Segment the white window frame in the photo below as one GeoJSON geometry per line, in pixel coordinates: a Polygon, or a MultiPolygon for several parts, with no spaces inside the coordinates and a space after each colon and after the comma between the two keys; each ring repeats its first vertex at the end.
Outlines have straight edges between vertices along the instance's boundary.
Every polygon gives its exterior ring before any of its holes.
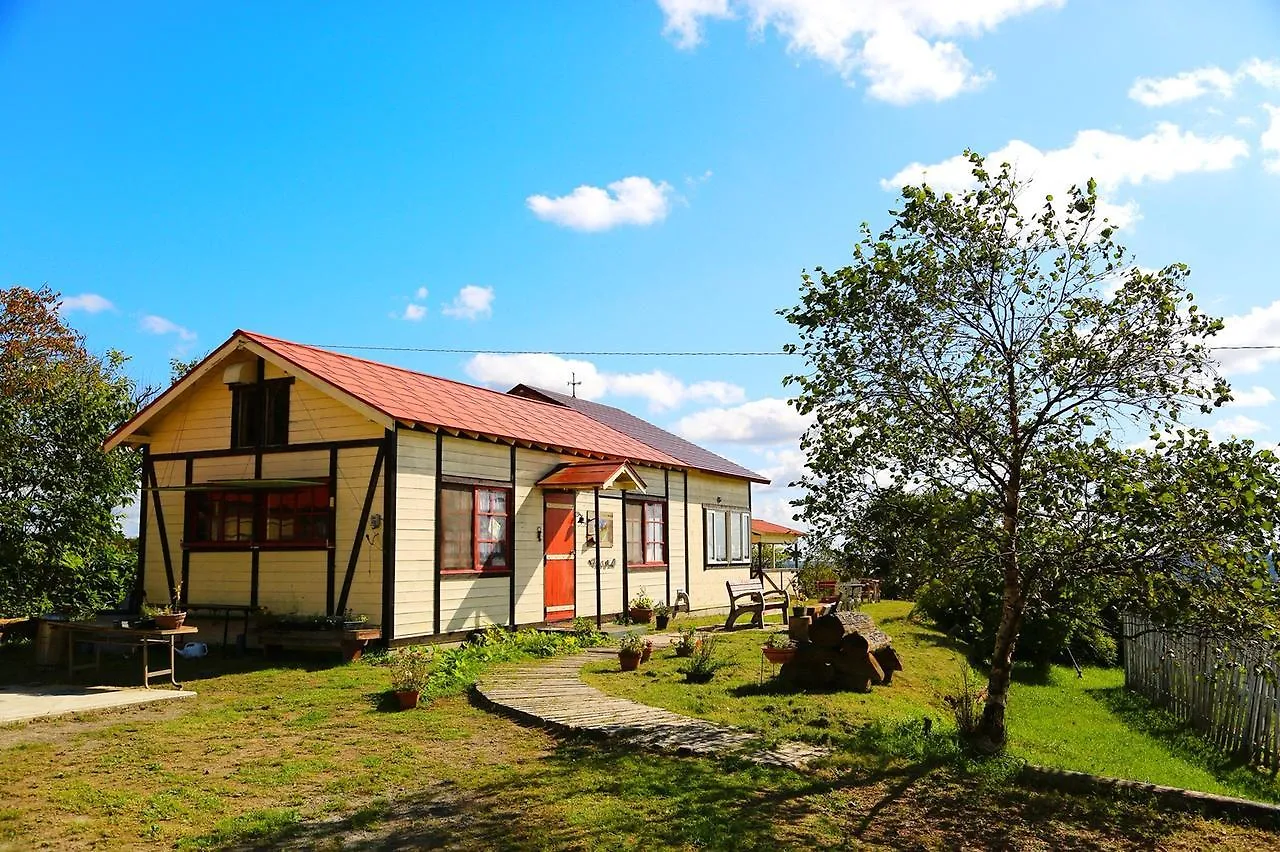
{"type": "Polygon", "coordinates": [[[705,562],[708,567],[750,566],[751,560],[750,523],[751,515],[748,509],[720,506],[704,506],[704,548],[705,562]],[[735,545],[739,552],[735,554],[735,545]]]}

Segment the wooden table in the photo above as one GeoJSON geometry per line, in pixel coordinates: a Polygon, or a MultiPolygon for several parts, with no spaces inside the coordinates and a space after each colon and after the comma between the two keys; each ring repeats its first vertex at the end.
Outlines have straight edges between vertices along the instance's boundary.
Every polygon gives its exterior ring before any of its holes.
{"type": "Polygon", "coordinates": [[[189,625],[169,630],[160,629],[126,628],[92,622],[50,622],[52,629],[65,631],[67,638],[67,660],[69,677],[74,678],[75,672],[91,668],[100,671],[101,655],[100,642],[137,645],[141,648],[144,688],[150,688],[152,679],[167,675],[173,687],[182,688],[175,678],[175,642],[178,636],[188,636],[198,633],[198,628],[189,625]],[[75,641],[87,638],[94,640],[94,662],[77,665],[75,661],[75,641]],[[168,646],[169,667],[164,669],[151,670],[149,660],[149,650],[152,645],[168,646]]]}
{"type": "Polygon", "coordinates": [[[247,644],[251,616],[261,612],[261,608],[257,606],[233,604],[205,604],[188,602],[185,607],[189,615],[197,613],[209,613],[215,616],[221,614],[223,618],[223,641],[222,646],[224,655],[228,647],[229,637],[229,625],[232,615],[239,615],[243,618],[242,635],[247,644]]]}

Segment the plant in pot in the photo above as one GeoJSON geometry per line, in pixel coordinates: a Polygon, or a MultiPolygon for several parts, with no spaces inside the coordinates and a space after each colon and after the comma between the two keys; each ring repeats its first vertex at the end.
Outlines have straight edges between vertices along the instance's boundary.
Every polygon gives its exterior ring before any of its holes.
{"type": "Polygon", "coordinates": [[[426,688],[430,671],[431,651],[421,646],[414,646],[402,650],[395,654],[391,664],[392,672],[392,689],[395,694],[401,710],[411,709],[417,706],[421,694],[426,688]]]}
{"type": "Polygon", "coordinates": [[[656,629],[660,630],[666,630],[668,626],[671,613],[671,608],[667,605],[665,601],[659,601],[654,608],[654,613],[656,624],[656,629]]]}
{"type": "Polygon", "coordinates": [[[632,623],[641,624],[647,624],[651,622],[654,612],[654,604],[652,599],[642,587],[629,604],[629,615],[632,623]]]}
{"type": "Polygon", "coordinates": [[[621,671],[635,671],[640,664],[643,653],[643,643],[638,633],[629,632],[620,636],[618,655],[621,671]]]}
{"type": "Polygon", "coordinates": [[[704,684],[709,682],[719,670],[729,667],[733,664],[716,656],[717,640],[715,636],[709,636],[698,642],[696,649],[689,662],[683,665],[680,670],[684,674],[686,682],[693,684],[704,684]]]}
{"type": "Polygon", "coordinates": [[[156,629],[167,630],[172,630],[182,627],[187,613],[181,607],[181,593],[182,585],[180,581],[175,587],[171,601],[167,604],[156,606],[144,602],[140,608],[140,613],[143,622],[153,621],[156,629]]]}
{"type": "Polygon", "coordinates": [[[686,658],[692,656],[700,642],[696,637],[696,629],[691,626],[687,627],[683,627],[679,629],[679,638],[672,641],[676,656],[686,658]]]}
{"type": "Polygon", "coordinates": [[[780,632],[776,632],[769,635],[762,650],[767,660],[773,665],[785,664],[793,658],[796,652],[796,646],[786,634],[780,632]]]}
{"type": "Polygon", "coordinates": [[[640,662],[645,663],[649,661],[651,657],[653,649],[653,644],[651,640],[644,640],[642,646],[642,650],[640,662]]]}

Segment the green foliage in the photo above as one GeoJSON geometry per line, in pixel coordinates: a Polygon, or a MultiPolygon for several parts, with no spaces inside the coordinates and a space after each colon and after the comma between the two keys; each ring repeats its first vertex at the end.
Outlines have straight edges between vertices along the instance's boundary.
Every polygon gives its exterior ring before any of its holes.
{"type": "Polygon", "coordinates": [[[627,655],[637,655],[642,652],[643,644],[643,640],[641,636],[638,632],[630,631],[619,637],[618,642],[619,653],[627,655]]]}
{"type": "Polygon", "coordinates": [[[680,668],[687,682],[693,684],[704,684],[710,682],[718,671],[734,666],[733,663],[718,656],[717,651],[719,639],[713,635],[708,635],[700,640],[696,645],[693,653],[688,662],[680,668]]]}
{"type": "Polygon", "coordinates": [[[400,692],[422,692],[428,687],[432,657],[432,650],[423,646],[411,646],[397,652],[391,657],[390,664],[392,675],[392,690],[400,692]]]}
{"type": "Polygon", "coordinates": [[[653,609],[654,605],[654,601],[648,594],[646,590],[642,587],[631,600],[630,604],[630,608],[635,609],[653,609]]]}
{"type": "Polygon", "coordinates": [[[780,649],[792,647],[794,643],[786,632],[782,631],[776,631],[770,633],[766,639],[764,646],[773,649],[780,649]]]}
{"type": "Polygon", "coordinates": [[[434,664],[421,691],[425,697],[432,699],[461,693],[471,686],[485,669],[493,664],[576,653],[583,648],[601,645],[608,641],[605,635],[597,632],[565,633],[524,629],[512,632],[495,625],[479,633],[468,642],[434,655],[434,664]]]}
{"type": "MultiPolygon", "coordinates": [[[[1268,604],[1242,580],[1261,580],[1261,539],[1276,539],[1259,506],[1272,500],[1274,461],[1243,447],[1221,450],[1188,433],[1151,453],[1114,450],[1112,429],[1147,428],[1157,435],[1177,427],[1185,411],[1208,412],[1231,397],[1205,343],[1223,324],[1200,312],[1185,284],[1190,271],[1180,263],[1145,272],[1114,238],[1115,228],[1099,215],[1094,181],[1034,210],[1008,164],[992,173],[980,155],[969,153],[974,188],[957,195],[939,195],[926,186],[906,186],[890,227],[876,236],[864,224],[851,266],[802,276],[800,305],[782,312],[801,338],[787,350],[805,355],[806,369],[786,380],[798,389],[796,407],[815,421],[801,443],[808,457],[803,510],[810,525],[856,547],[861,543],[868,496],[886,481],[926,499],[957,494],[974,520],[954,561],[997,584],[1001,602],[992,647],[985,737],[997,749],[1005,740],[1004,713],[1013,657],[1025,615],[1088,600],[1088,593],[1105,591],[1107,603],[1138,604],[1180,621],[1215,615],[1235,626],[1262,620],[1268,604]],[[1182,475],[1179,468],[1204,474],[1234,456],[1248,461],[1233,490],[1182,475]],[[1190,505],[1203,496],[1218,499],[1209,505],[1190,505]],[[1126,517],[1126,494],[1136,509],[1126,517]]],[[[905,588],[923,581],[892,539],[879,547],[905,588]]],[[[951,524],[920,541],[926,557],[950,549],[951,524]]],[[[898,499],[888,517],[913,507],[898,499]]]]}
{"type": "Polygon", "coordinates": [[[100,356],[86,350],[82,336],[66,325],[57,312],[58,295],[47,288],[37,291],[14,287],[0,291],[0,616],[36,615],[56,609],[79,615],[112,606],[124,596],[133,575],[129,547],[122,537],[116,510],[132,501],[139,482],[140,456],[136,450],[101,451],[103,440],[138,409],[139,399],[134,385],[124,372],[125,356],[112,350],[100,356]]]}
{"type": "Polygon", "coordinates": [[[676,652],[677,656],[686,657],[691,656],[696,648],[700,640],[696,639],[697,631],[695,626],[685,626],[678,629],[678,639],[673,642],[673,646],[676,652]]]}

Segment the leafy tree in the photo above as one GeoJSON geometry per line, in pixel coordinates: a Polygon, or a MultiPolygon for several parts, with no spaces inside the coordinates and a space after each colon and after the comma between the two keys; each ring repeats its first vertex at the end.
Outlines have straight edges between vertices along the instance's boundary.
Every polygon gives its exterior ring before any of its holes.
{"type": "Polygon", "coordinates": [[[122,372],[126,358],[115,350],[98,357],[87,350],[82,336],[66,324],[57,311],[58,295],[47,288],[35,290],[17,286],[0,291],[0,615],[31,615],[59,608],[82,613],[116,601],[128,586],[135,560],[122,536],[116,510],[132,501],[139,478],[139,455],[133,450],[104,453],[101,446],[107,435],[136,411],[139,402],[132,381],[122,372]]]}
{"type": "MultiPolygon", "coordinates": [[[[1158,432],[1176,427],[1185,409],[1207,412],[1230,397],[1204,342],[1222,323],[1201,313],[1185,288],[1188,268],[1176,263],[1153,272],[1138,268],[1098,212],[1095,182],[1026,214],[1026,191],[1007,165],[991,173],[980,156],[969,153],[975,186],[958,197],[908,185],[890,226],[876,237],[865,224],[850,267],[803,276],[800,305],[781,312],[797,329],[808,372],[787,379],[799,389],[797,408],[816,419],[803,441],[808,458],[806,517],[816,527],[879,475],[906,487],[964,490],[991,522],[978,528],[990,541],[983,569],[995,575],[1002,599],[978,741],[991,749],[1003,747],[1008,690],[1018,636],[1029,608],[1049,605],[1046,588],[1070,594],[1084,558],[1061,561],[1095,539],[1107,542],[1090,582],[1116,582],[1140,560],[1151,588],[1145,602],[1179,614],[1192,604],[1166,593],[1157,581],[1200,572],[1203,581],[1178,583],[1206,611],[1222,611],[1248,588],[1237,583],[1208,595],[1217,579],[1256,568],[1237,540],[1178,559],[1176,541],[1161,561],[1148,556],[1143,540],[1088,514],[1091,508],[1122,502],[1111,464],[1126,457],[1109,449],[1112,428],[1137,424],[1158,432]],[[1207,569],[1190,564],[1194,557],[1208,558],[1207,569]]],[[[1193,439],[1154,455],[1132,456],[1127,471],[1169,472],[1163,484],[1175,495],[1129,492],[1157,519],[1150,502],[1177,508],[1177,488],[1193,494],[1195,484],[1175,471],[1183,462],[1214,466],[1215,451],[1193,439]]],[[[1258,520],[1260,509],[1222,492],[1242,525],[1258,520]]],[[[1208,531],[1213,519],[1173,518],[1208,531]]],[[[1257,470],[1267,469],[1270,460],[1257,456],[1257,470]]]]}

